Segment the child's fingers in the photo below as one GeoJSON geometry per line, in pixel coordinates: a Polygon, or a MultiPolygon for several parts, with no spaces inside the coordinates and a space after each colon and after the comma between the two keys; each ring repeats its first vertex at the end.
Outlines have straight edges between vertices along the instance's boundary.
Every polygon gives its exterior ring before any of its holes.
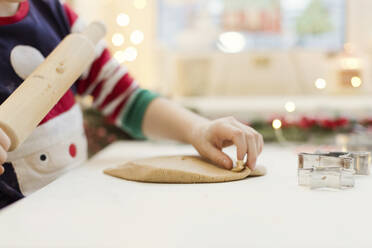
{"type": "Polygon", "coordinates": [[[228,170],[232,169],[233,165],[233,163],[229,156],[227,155],[223,152],[212,145],[208,143],[203,149],[202,151],[199,151],[202,156],[207,158],[213,162],[215,164],[223,168],[230,169],[228,170]]]}
{"type": "Polygon", "coordinates": [[[7,151],[9,150],[11,143],[10,139],[9,138],[4,131],[0,128],[0,145],[7,151]]]}
{"type": "Polygon", "coordinates": [[[252,170],[254,170],[256,165],[257,155],[258,157],[256,142],[257,144],[256,140],[255,135],[251,133],[246,133],[246,136],[248,145],[248,149],[247,153],[248,155],[248,159],[247,163],[249,168],[252,170]]]}
{"type": "Polygon", "coordinates": [[[248,147],[248,143],[243,131],[238,129],[238,131],[235,131],[235,133],[232,139],[237,148],[237,159],[240,160],[244,160],[245,156],[247,153],[248,147]]]}
{"type": "Polygon", "coordinates": [[[218,131],[219,133],[218,137],[224,141],[231,141],[236,145],[237,149],[237,159],[240,160],[244,160],[244,158],[247,153],[248,147],[247,140],[245,136],[245,132],[239,128],[236,127],[230,124],[224,124],[222,125],[221,125],[218,131]]]}
{"type": "Polygon", "coordinates": [[[256,140],[257,150],[257,155],[258,155],[262,152],[264,143],[263,136],[259,133],[253,129],[249,127],[251,129],[254,136],[256,140]]]}
{"type": "Polygon", "coordinates": [[[260,146],[259,147],[259,151],[258,149],[259,154],[261,154],[263,150],[264,142],[263,136],[260,134],[258,136],[260,146]]]}
{"type": "Polygon", "coordinates": [[[246,150],[248,157],[247,164],[249,168],[253,170],[255,167],[257,158],[260,153],[261,153],[263,145],[263,140],[262,135],[261,135],[253,129],[252,128],[245,125],[238,121],[233,121],[232,125],[233,125],[242,130],[243,130],[246,138],[247,148],[247,152],[246,150]]]}
{"type": "Polygon", "coordinates": [[[262,152],[264,143],[263,138],[263,136],[252,128],[251,127],[247,127],[249,131],[250,132],[251,132],[255,139],[256,148],[257,154],[257,156],[262,152]]]}
{"type": "Polygon", "coordinates": [[[232,124],[240,128],[245,131],[245,133],[249,135],[251,134],[254,136],[255,140],[257,155],[257,156],[261,153],[263,148],[263,144],[264,144],[262,135],[252,128],[238,121],[234,121],[232,124]]]}
{"type": "Polygon", "coordinates": [[[0,164],[0,174],[1,176],[4,172],[4,169],[0,164]]]}

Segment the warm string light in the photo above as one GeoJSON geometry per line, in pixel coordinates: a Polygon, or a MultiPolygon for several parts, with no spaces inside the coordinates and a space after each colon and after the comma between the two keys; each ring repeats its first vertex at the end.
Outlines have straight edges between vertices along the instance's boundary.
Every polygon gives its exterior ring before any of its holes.
{"type": "Polygon", "coordinates": [[[284,144],[288,143],[284,136],[281,127],[282,129],[282,121],[279,119],[274,119],[272,122],[272,126],[274,130],[275,137],[277,138],[278,142],[284,145],[284,144]]]}
{"type": "Polygon", "coordinates": [[[125,51],[120,50],[114,53],[114,57],[119,63],[130,62],[134,61],[137,57],[138,56],[138,52],[136,48],[134,47],[129,47],[124,50],[125,51]]]}
{"type": "Polygon", "coordinates": [[[130,37],[131,42],[136,45],[141,44],[144,39],[144,34],[143,32],[139,30],[134,30],[136,31],[133,31],[130,37]]]}
{"type": "MultiPolygon", "coordinates": [[[[135,61],[138,55],[138,49],[132,46],[128,46],[125,50],[120,50],[114,53],[114,57],[119,63],[130,62],[135,61]]],[[[142,43],[144,39],[144,33],[140,30],[134,30],[131,34],[129,39],[134,45],[138,45],[142,43]]],[[[124,27],[130,24],[130,16],[124,13],[120,13],[116,18],[116,22],[120,27],[124,27]]],[[[118,47],[124,44],[125,39],[123,35],[119,33],[115,33],[112,37],[112,41],[113,45],[118,47]]],[[[144,9],[147,5],[147,0],[133,0],[133,4],[136,9],[144,9]]]]}
{"type": "Polygon", "coordinates": [[[346,70],[355,70],[360,68],[360,60],[358,58],[348,57],[350,58],[345,58],[341,59],[341,67],[346,70]]]}
{"type": "Polygon", "coordinates": [[[237,53],[243,51],[246,45],[246,40],[243,34],[242,34],[238,32],[225,32],[221,34],[220,34],[218,43],[217,44],[218,49],[223,52],[228,53],[237,53]]]}
{"type": "Polygon", "coordinates": [[[147,5],[147,0],[134,0],[133,3],[134,7],[137,9],[144,9],[147,5]]]}
{"type": "Polygon", "coordinates": [[[120,46],[124,43],[125,39],[123,35],[119,33],[115,33],[112,37],[112,42],[114,46],[120,46]]]}
{"type": "Polygon", "coordinates": [[[121,13],[117,16],[116,20],[117,24],[122,27],[127,26],[128,26],[130,22],[130,18],[127,14],[121,13]]]}
{"type": "Polygon", "coordinates": [[[136,48],[134,47],[129,47],[124,50],[124,57],[125,61],[131,62],[135,60],[137,58],[138,54],[138,52],[136,48]]]}
{"type": "Polygon", "coordinates": [[[114,53],[114,57],[120,64],[125,62],[126,58],[125,60],[125,55],[124,51],[120,51],[122,50],[118,51],[114,53]]]}
{"type": "Polygon", "coordinates": [[[327,84],[326,80],[322,79],[323,78],[318,78],[315,82],[315,87],[318,89],[322,89],[326,88],[327,84]]]}
{"type": "Polygon", "coordinates": [[[285,103],[285,107],[284,105],[286,111],[290,113],[294,112],[296,110],[296,106],[294,102],[290,101],[289,101],[285,103]]]}
{"type": "Polygon", "coordinates": [[[282,123],[281,120],[277,119],[274,119],[272,122],[272,127],[276,130],[280,129],[282,127],[282,123]]]}
{"type": "Polygon", "coordinates": [[[355,76],[351,78],[351,85],[355,88],[357,88],[361,86],[362,82],[361,78],[356,76],[355,76]]]}

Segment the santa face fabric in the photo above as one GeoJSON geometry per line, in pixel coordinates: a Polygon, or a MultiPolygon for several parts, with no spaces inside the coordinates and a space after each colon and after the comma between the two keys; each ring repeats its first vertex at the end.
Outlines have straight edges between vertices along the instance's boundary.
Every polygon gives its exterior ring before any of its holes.
{"type": "MultiPolygon", "coordinates": [[[[141,89],[134,79],[130,76],[126,67],[118,63],[110,54],[103,40],[96,45],[96,56],[95,60],[81,77],[64,95],[39,124],[33,135],[16,151],[8,155],[7,173],[0,175],[0,208],[15,200],[27,195],[44,186],[68,170],[85,161],[86,153],[86,141],[84,135],[81,110],[75,100],[75,95],[85,96],[89,95],[93,97],[93,106],[98,110],[112,123],[123,129],[130,135],[136,138],[143,138],[141,126],[144,114],[148,105],[157,95],[147,90],[141,89]]],[[[10,17],[0,17],[0,103],[4,102],[14,91],[45,59],[66,36],[71,33],[79,32],[85,27],[84,23],[71,8],[57,0],[26,0],[20,3],[17,13],[10,17]]]]}
{"type": "MultiPolygon", "coordinates": [[[[69,90],[43,120],[39,126],[20,148],[8,154],[8,163],[6,163],[6,173],[0,176],[0,208],[41,188],[49,183],[62,174],[86,160],[87,148],[83,128],[82,113],[75,101],[73,90],[69,90]]],[[[28,0],[21,3],[17,12],[14,16],[0,18],[0,75],[0,104],[45,60],[45,58],[71,30],[67,19],[63,12],[63,6],[57,1],[34,1],[28,0]]]]}

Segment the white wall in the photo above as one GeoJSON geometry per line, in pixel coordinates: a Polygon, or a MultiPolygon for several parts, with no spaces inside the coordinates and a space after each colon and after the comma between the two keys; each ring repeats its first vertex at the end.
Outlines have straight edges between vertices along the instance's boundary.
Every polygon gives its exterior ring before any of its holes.
{"type": "Polygon", "coordinates": [[[72,1],[75,11],[88,22],[95,20],[101,20],[105,22],[108,28],[108,32],[106,39],[108,45],[112,53],[119,50],[123,50],[129,46],[133,46],[130,41],[130,35],[132,31],[138,29],[144,32],[145,38],[143,43],[135,46],[139,52],[137,59],[133,62],[125,62],[131,73],[142,87],[154,88],[154,82],[157,80],[154,54],[153,50],[154,48],[153,44],[155,39],[155,26],[156,28],[155,9],[156,1],[152,0],[147,0],[147,6],[140,10],[133,7],[133,0],[74,0],[72,1]],[[126,27],[121,27],[116,24],[116,16],[120,13],[124,13],[130,16],[131,20],[129,25],[126,27]],[[124,34],[125,41],[122,47],[113,47],[111,40],[112,35],[117,32],[124,34]]]}

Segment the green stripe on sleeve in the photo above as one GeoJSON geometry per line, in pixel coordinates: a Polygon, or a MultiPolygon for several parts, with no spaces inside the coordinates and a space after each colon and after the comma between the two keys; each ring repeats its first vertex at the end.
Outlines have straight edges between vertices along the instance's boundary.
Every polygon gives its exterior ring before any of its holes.
{"type": "Polygon", "coordinates": [[[138,89],[138,90],[134,92],[127,103],[123,112],[121,116],[121,128],[134,138],[139,139],[146,139],[142,131],[142,124],[145,113],[150,102],[159,96],[159,95],[151,91],[142,89],[138,89]]]}

